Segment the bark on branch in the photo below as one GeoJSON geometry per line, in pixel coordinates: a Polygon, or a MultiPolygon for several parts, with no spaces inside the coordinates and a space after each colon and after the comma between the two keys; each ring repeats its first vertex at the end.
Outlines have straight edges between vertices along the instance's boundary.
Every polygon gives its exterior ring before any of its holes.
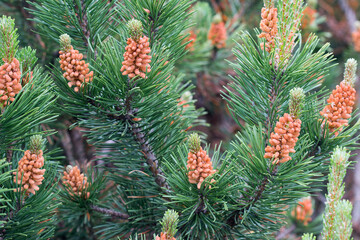
{"type": "Polygon", "coordinates": [[[123,219],[128,219],[129,217],[129,215],[124,213],[119,212],[114,210],[100,207],[95,205],[91,205],[90,208],[95,211],[101,213],[115,217],[117,217],[123,219]]]}

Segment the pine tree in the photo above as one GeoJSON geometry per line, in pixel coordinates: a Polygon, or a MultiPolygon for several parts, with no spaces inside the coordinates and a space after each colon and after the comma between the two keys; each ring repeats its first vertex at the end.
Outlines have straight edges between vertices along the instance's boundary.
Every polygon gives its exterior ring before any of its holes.
{"type": "MultiPolygon", "coordinates": [[[[111,181],[115,184],[105,191],[100,191],[104,186],[86,190],[90,192],[89,198],[78,200],[78,210],[73,209],[74,200],[70,198],[63,198],[63,208],[67,206],[73,210],[61,216],[71,229],[80,231],[73,231],[73,236],[95,237],[93,232],[105,238],[126,235],[132,231],[158,233],[158,223],[167,208],[163,204],[169,200],[165,195],[171,190],[163,172],[161,165],[181,143],[185,141],[187,130],[201,123],[197,118],[202,112],[194,109],[194,101],[181,102],[182,96],[192,88],[189,82],[184,81],[182,76],[173,75],[172,70],[176,61],[185,54],[185,44],[183,32],[189,25],[184,23],[189,16],[190,1],[173,1],[125,1],[121,4],[110,3],[94,4],[98,1],[85,1],[81,3],[45,1],[34,3],[33,13],[39,22],[47,22],[42,27],[46,32],[51,31],[49,37],[58,39],[65,32],[71,39],[72,48],[85,56],[84,58],[94,75],[90,84],[83,84],[77,92],[68,86],[69,79],[64,78],[62,70],[56,65],[52,70],[55,80],[58,85],[58,93],[63,110],[77,119],[77,124],[87,129],[87,137],[90,143],[96,146],[98,153],[106,163],[106,182],[111,181]],[[150,51],[138,54],[142,60],[147,55],[151,56],[151,68],[145,66],[140,77],[131,75],[130,65],[138,63],[139,58],[132,60],[126,58],[128,50],[135,51],[139,44],[138,39],[146,39],[149,43],[150,51]],[[76,219],[71,215],[74,211],[78,213],[76,219]],[[68,21],[64,26],[58,23],[68,21]],[[99,228],[93,229],[96,224],[99,228]]],[[[60,42],[61,46],[65,45],[63,36],[60,42]]],[[[88,185],[93,186],[98,183],[90,181],[88,185]]]]}
{"type": "MultiPolygon", "coordinates": [[[[191,25],[191,7],[194,2],[189,0],[81,1],[63,0],[59,1],[43,0],[33,2],[31,12],[40,26],[39,30],[43,35],[59,42],[59,62],[50,68],[55,87],[49,82],[34,83],[41,74],[34,69],[32,78],[12,101],[12,91],[8,91],[10,100],[4,104],[4,114],[13,109],[13,114],[27,113],[47,121],[53,119],[49,109],[55,98],[50,91],[54,91],[58,98],[58,109],[74,118],[74,125],[83,128],[89,143],[95,146],[97,155],[105,164],[87,168],[69,166],[62,170],[57,179],[63,179],[57,196],[55,189],[58,183],[51,182],[55,172],[45,166],[44,181],[36,194],[25,198],[25,203],[36,199],[45,219],[24,230],[29,218],[22,224],[13,225],[11,210],[6,211],[4,238],[28,237],[45,239],[54,234],[54,209],[59,202],[57,236],[69,239],[125,239],[138,233],[148,238],[156,236],[183,239],[271,239],[286,220],[284,211],[318,189],[328,171],[328,160],[335,146],[356,148],[358,124],[348,95],[356,69],[355,61],[351,60],[346,66],[344,82],[349,86],[338,88],[328,100],[331,106],[338,104],[336,109],[327,107],[329,91],[322,88],[318,78],[327,74],[334,60],[327,44],[318,50],[319,39],[311,34],[306,43],[302,43],[299,27],[304,6],[303,1],[265,0],[260,27],[255,36],[247,32],[242,32],[233,51],[236,61],[231,63],[236,75],[223,93],[231,114],[241,129],[224,153],[219,146],[212,148],[197,135],[187,133],[194,127],[204,123],[198,119],[203,112],[195,107],[189,92],[194,86],[173,68],[187,52],[188,35],[183,35],[191,25]],[[178,224],[178,231],[166,224],[170,219],[178,224]],[[29,96],[41,96],[48,101],[32,100],[29,96]],[[31,106],[18,106],[25,95],[27,103],[31,106]],[[167,210],[175,210],[179,215],[177,221],[174,213],[167,210]],[[338,121],[341,125],[332,126],[331,121],[338,121]]],[[[4,158],[14,140],[23,145],[34,131],[34,121],[21,115],[21,132],[8,122],[7,134],[11,139],[4,138],[4,158]]],[[[224,34],[216,36],[211,31],[208,37],[217,50],[225,45],[224,34]]],[[[0,204],[22,196],[19,190],[4,192],[0,204]]],[[[9,167],[5,167],[0,180],[7,182],[4,189],[16,188],[8,175],[9,167]]],[[[213,29],[222,28],[221,19],[217,15],[213,20],[213,29]]],[[[15,211],[20,218],[28,215],[15,211]]],[[[11,124],[18,123],[12,118],[11,124]]]]}
{"type": "Polygon", "coordinates": [[[43,132],[41,126],[54,120],[56,116],[53,109],[56,98],[52,91],[54,86],[49,76],[39,67],[35,65],[36,60],[34,51],[30,48],[25,48],[18,50],[18,36],[14,21],[11,17],[1,16],[0,21],[0,91],[1,95],[0,106],[1,110],[0,119],[0,130],[1,134],[0,141],[0,230],[0,239],[46,239],[54,235],[54,225],[56,221],[55,210],[58,205],[53,199],[57,193],[55,179],[57,164],[52,161],[52,153],[46,150],[42,135],[47,136],[53,132],[43,132]]]}

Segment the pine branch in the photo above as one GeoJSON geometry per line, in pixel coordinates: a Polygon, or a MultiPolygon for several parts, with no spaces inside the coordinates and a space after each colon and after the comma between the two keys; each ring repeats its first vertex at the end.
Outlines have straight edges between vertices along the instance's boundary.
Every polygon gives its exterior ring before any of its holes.
{"type": "MultiPolygon", "coordinates": [[[[263,141],[267,141],[270,132],[272,131],[275,120],[273,114],[274,113],[273,108],[278,94],[279,88],[277,85],[277,77],[275,73],[273,79],[272,77],[273,83],[271,89],[270,102],[270,106],[267,110],[267,115],[266,119],[268,124],[266,125],[268,126],[265,131],[267,133],[265,136],[265,140],[263,141]]],[[[266,188],[266,186],[269,182],[269,176],[265,175],[253,198],[250,198],[249,202],[250,204],[247,208],[251,207],[250,206],[255,204],[261,197],[266,188]]],[[[276,165],[272,172],[269,174],[272,176],[276,175],[277,169],[278,166],[276,165]]],[[[276,109],[280,108],[276,105],[276,109]]],[[[235,225],[230,225],[234,228],[235,225]]],[[[275,110],[276,114],[277,110],[275,110]]],[[[235,224],[235,222],[231,222],[233,223],[235,224]]],[[[281,77],[283,74],[282,72],[281,77]]]]}
{"type": "Polygon", "coordinates": [[[200,194],[200,201],[197,206],[195,212],[195,213],[199,214],[200,213],[204,213],[204,214],[208,211],[205,209],[205,205],[204,200],[205,196],[202,194],[200,194]]]}
{"type": "Polygon", "coordinates": [[[9,148],[6,152],[6,158],[7,162],[12,163],[12,158],[13,152],[12,148],[13,150],[13,146],[9,146],[9,148]]]}
{"type": "MultiPolygon", "coordinates": [[[[135,140],[141,146],[141,151],[144,155],[146,161],[150,168],[150,170],[155,178],[155,182],[162,188],[170,189],[169,185],[167,184],[165,179],[164,174],[160,168],[159,169],[159,164],[154,152],[153,152],[151,147],[142,131],[138,124],[131,120],[131,119],[135,117],[136,109],[131,109],[131,95],[126,98],[125,103],[126,108],[128,111],[128,113],[124,115],[116,115],[111,113],[107,113],[106,116],[110,119],[118,120],[123,121],[129,121],[131,127],[131,131],[133,135],[135,140]]],[[[88,99],[89,103],[94,106],[100,108],[100,107],[93,99],[88,99]]],[[[118,111],[120,111],[121,107],[117,106],[114,108],[118,111]]]]}
{"type": "MultiPolygon", "coordinates": [[[[254,205],[257,201],[261,199],[263,193],[266,189],[267,184],[271,181],[270,180],[268,176],[266,175],[263,179],[260,185],[252,198],[249,199],[248,204],[245,208],[245,205],[244,208],[248,210],[250,207],[254,205]]],[[[233,228],[234,227],[237,225],[237,222],[233,220],[233,216],[237,216],[243,211],[239,210],[235,210],[230,216],[232,216],[228,219],[227,223],[229,226],[233,228]]],[[[277,164],[274,169],[271,173],[271,176],[275,176],[277,172],[277,166],[278,168],[277,164]]]]}
{"type": "MultiPolygon", "coordinates": [[[[165,179],[164,174],[160,168],[159,167],[159,163],[154,152],[153,153],[152,148],[138,124],[131,120],[130,121],[131,131],[133,135],[135,141],[140,144],[141,151],[143,154],[151,172],[152,172],[155,179],[156,184],[162,188],[166,188],[168,191],[170,188],[168,184],[165,179]]],[[[126,117],[129,118],[130,116],[134,116],[137,111],[132,109],[131,104],[132,98],[132,94],[129,94],[125,100],[125,107],[127,111],[126,117]]],[[[131,90],[130,83],[131,80],[128,77],[128,89],[131,90]]]]}
{"type": "Polygon", "coordinates": [[[162,188],[166,188],[167,190],[171,189],[165,179],[164,174],[160,168],[159,167],[159,163],[154,152],[153,152],[151,147],[149,143],[138,124],[132,121],[130,121],[131,131],[134,137],[135,141],[139,143],[141,148],[141,150],[146,160],[146,161],[150,168],[150,170],[155,178],[155,182],[162,188]]]}
{"type": "MultiPolygon", "coordinates": [[[[118,120],[123,121],[132,119],[130,115],[122,115],[124,114],[118,115],[106,112],[106,116],[110,119],[114,120],[118,120]]],[[[88,98],[88,103],[89,103],[93,106],[104,111],[106,111],[103,108],[92,99],[88,98]]],[[[117,106],[115,106],[115,109],[118,111],[122,110],[121,109],[121,107],[117,106]]]]}
{"type": "MultiPolygon", "coordinates": [[[[145,157],[146,161],[150,168],[150,170],[155,178],[155,183],[162,188],[171,189],[165,179],[164,174],[159,167],[159,163],[154,152],[153,153],[152,148],[142,132],[141,128],[132,120],[135,116],[137,110],[131,108],[131,103],[132,97],[130,94],[125,100],[125,107],[127,111],[127,114],[117,115],[110,113],[106,113],[106,116],[111,119],[122,121],[129,121],[131,127],[131,131],[134,137],[134,140],[140,145],[141,151],[145,157]]],[[[88,102],[92,105],[98,108],[102,108],[93,100],[88,98],[88,102]]],[[[119,105],[114,108],[118,111],[122,110],[119,105]]]]}
{"type": "Polygon", "coordinates": [[[81,0],[81,9],[82,15],[81,17],[78,13],[77,17],[81,27],[84,37],[84,43],[87,48],[88,46],[88,42],[90,35],[90,31],[88,29],[88,24],[87,15],[85,9],[85,1],[83,0],[81,0]]]}
{"type": "Polygon", "coordinates": [[[90,205],[90,207],[91,209],[100,213],[101,213],[112,216],[117,217],[123,219],[128,219],[129,217],[129,215],[110,209],[103,208],[95,205],[90,205]]]}
{"type": "MultiPolygon", "coordinates": [[[[268,128],[267,126],[265,133],[266,132],[265,140],[266,142],[273,128],[273,125],[275,121],[273,114],[277,112],[279,107],[280,106],[276,106],[275,112],[274,110],[273,112],[273,108],[276,100],[279,93],[280,88],[278,85],[278,83],[276,73],[274,73],[272,80],[273,81],[270,93],[270,104],[269,109],[265,109],[267,110],[267,119],[266,117],[267,123],[268,128]]],[[[280,79],[281,79],[284,74],[285,73],[282,73],[280,79]]]]}
{"type": "Polygon", "coordinates": [[[296,228],[296,227],[294,224],[292,225],[291,226],[287,228],[283,231],[278,234],[276,238],[278,240],[282,239],[286,239],[290,233],[292,233],[296,228]]]}
{"type": "Polygon", "coordinates": [[[265,176],[259,187],[259,188],[255,195],[253,199],[252,199],[249,201],[253,203],[251,204],[255,204],[261,197],[261,196],[265,189],[267,184],[269,181],[268,176],[265,176]]]}

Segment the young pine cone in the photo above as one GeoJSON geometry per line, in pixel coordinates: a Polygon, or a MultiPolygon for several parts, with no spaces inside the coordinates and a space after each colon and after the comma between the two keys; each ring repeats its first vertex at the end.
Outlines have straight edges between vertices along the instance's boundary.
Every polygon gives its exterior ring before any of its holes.
{"type": "Polygon", "coordinates": [[[306,29],[315,22],[316,18],[316,13],[317,13],[316,9],[311,8],[313,7],[308,6],[304,9],[303,14],[303,16],[301,20],[301,25],[302,29],[306,29]]]}
{"type": "MultiPolygon", "coordinates": [[[[69,165],[66,167],[66,171],[64,171],[63,182],[63,184],[68,186],[73,190],[70,192],[70,196],[74,194],[80,196],[82,195],[83,191],[87,189],[89,185],[87,181],[87,177],[84,176],[84,174],[80,174],[80,170],[77,166],[73,167],[69,165]]],[[[83,194],[85,194],[85,199],[89,198],[90,194],[91,193],[87,192],[83,194]]]]}
{"type": "MultiPolygon", "coordinates": [[[[358,26],[356,30],[352,33],[352,39],[354,46],[355,51],[360,52],[360,26],[358,26]]],[[[357,24],[360,25],[360,23],[357,24]]]]}
{"type": "Polygon", "coordinates": [[[271,138],[269,141],[270,145],[265,148],[265,152],[264,158],[273,159],[273,164],[283,163],[288,161],[292,159],[289,155],[290,152],[295,153],[294,147],[295,147],[297,141],[300,134],[301,126],[301,120],[292,118],[288,113],[285,113],[283,117],[281,117],[277,123],[273,133],[271,133],[271,138]]]}
{"type": "MultiPolygon", "coordinates": [[[[188,178],[190,183],[197,184],[198,189],[200,189],[202,183],[206,178],[210,176],[216,172],[216,170],[213,170],[212,162],[206,152],[201,148],[200,143],[200,139],[198,135],[196,134],[191,134],[189,138],[189,141],[190,151],[188,154],[187,168],[189,172],[188,173],[188,178]]],[[[213,178],[211,182],[215,181],[213,180],[213,178]]]]}
{"type": "Polygon", "coordinates": [[[176,238],[172,237],[173,238],[169,238],[166,234],[166,233],[161,232],[161,236],[159,237],[160,236],[156,236],[156,240],[176,240],[176,238]]]}
{"type": "Polygon", "coordinates": [[[78,50],[74,50],[72,45],[68,51],[59,51],[60,57],[60,61],[59,61],[61,69],[64,71],[63,76],[69,81],[67,86],[71,87],[75,86],[74,89],[75,92],[78,92],[82,84],[85,83],[92,81],[93,76],[93,72],[89,70],[89,64],[85,63],[84,59],[83,61],[83,56],[78,50]]]}
{"type": "Polygon", "coordinates": [[[298,205],[292,210],[291,215],[297,219],[298,221],[302,222],[305,226],[308,225],[309,221],[311,221],[311,217],[313,213],[313,211],[312,202],[310,197],[307,197],[298,202],[299,205],[298,205]]]}
{"type": "Polygon", "coordinates": [[[328,104],[320,113],[327,121],[329,125],[330,132],[333,132],[340,127],[340,131],[334,132],[336,137],[342,129],[343,126],[348,126],[348,120],[351,116],[353,110],[353,106],[355,102],[355,97],[356,91],[348,82],[342,81],[332,92],[331,96],[327,99],[328,104]]]}
{"type": "Polygon", "coordinates": [[[27,196],[30,193],[35,194],[35,191],[39,191],[39,185],[41,185],[44,178],[45,169],[39,169],[44,166],[43,150],[42,150],[34,151],[27,150],[22,158],[19,162],[17,172],[14,172],[14,182],[23,185],[18,189],[14,191],[26,191],[27,196]]]}
{"type": "Polygon", "coordinates": [[[12,103],[15,99],[15,95],[19,93],[22,88],[20,81],[21,74],[19,61],[15,58],[14,57],[11,63],[6,62],[1,66],[0,67],[0,105],[4,106],[8,104],[10,104],[6,101],[8,100],[12,103]]]}
{"type": "MultiPolygon", "coordinates": [[[[262,8],[261,15],[262,19],[260,23],[260,28],[263,32],[257,37],[262,38],[266,38],[265,49],[268,53],[269,52],[275,47],[275,39],[278,32],[277,24],[278,20],[277,15],[277,8],[269,7],[271,8],[262,8]]],[[[263,43],[262,45],[262,49],[264,49],[263,43]]]]}
{"type": "Polygon", "coordinates": [[[151,57],[149,54],[151,50],[150,50],[148,38],[144,36],[137,39],[128,38],[127,42],[126,51],[124,54],[124,61],[122,62],[123,66],[122,65],[121,71],[123,75],[127,75],[131,78],[138,76],[143,77],[141,78],[146,78],[145,74],[151,71],[150,67],[151,57]]]}
{"type": "Polygon", "coordinates": [[[190,41],[192,41],[188,43],[185,47],[186,50],[193,51],[194,49],[194,45],[197,37],[196,33],[192,30],[191,29],[190,34],[185,40],[186,42],[190,41]]]}
{"type": "Polygon", "coordinates": [[[226,47],[227,34],[224,22],[222,20],[218,21],[214,20],[216,21],[212,23],[208,34],[208,39],[211,40],[212,45],[219,49],[222,48],[226,47]]]}

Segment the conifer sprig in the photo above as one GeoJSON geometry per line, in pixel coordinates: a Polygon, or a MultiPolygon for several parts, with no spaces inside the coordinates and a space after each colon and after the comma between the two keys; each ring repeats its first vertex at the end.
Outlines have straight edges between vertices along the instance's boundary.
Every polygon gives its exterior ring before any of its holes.
{"type": "Polygon", "coordinates": [[[274,7],[275,3],[276,0],[264,0],[264,5],[266,8],[270,8],[274,7]]]}
{"type": "Polygon", "coordinates": [[[355,59],[351,58],[352,59],[348,59],[345,65],[344,80],[346,83],[353,87],[356,79],[357,61],[355,59]]]}
{"type": "Polygon", "coordinates": [[[179,216],[177,212],[173,210],[167,210],[165,213],[163,218],[161,222],[160,223],[162,226],[162,234],[163,232],[166,236],[166,239],[172,240],[175,235],[177,231],[177,227],[179,219],[178,220],[179,216]]]}
{"type": "Polygon", "coordinates": [[[336,204],[335,215],[334,223],[335,227],[334,234],[334,239],[345,240],[350,240],[352,235],[353,230],[352,225],[352,211],[353,207],[351,202],[347,200],[341,200],[336,204]]]}
{"type": "Polygon", "coordinates": [[[69,35],[67,34],[63,34],[59,37],[60,47],[61,51],[68,52],[70,51],[72,47],[71,43],[71,39],[69,35]]]}
{"type": "MultiPolygon", "coordinates": [[[[11,191],[11,188],[7,187],[5,187],[5,183],[9,181],[11,178],[10,171],[8,170],[9,166],[11,163],[6,162],[6,159],[0,159],[0,185],[2,186],[2,190],[0,193],[0,205],[4,206],[9,200],[7,199],[6,194],[7,192],[11,191]]],[[[5,224],[7,219],[6,217],[6,213],[1,211],[0,212],[0,228],[3,228],[4,224],[5,224]]],[[[2,233],[0,231],[0,237],[3,237],[2,233]]]]}
{"type": "Polygon", "coordinates": [[[191,134],[190,135],[188,138],[188,142],[189,148],[192,152],[197,152],[199,151],[201,146],[200,147],[201,141],[199,135],[195,133],[191,134]]]}
{"type": "Polygon", "coordinates": [[[89,50],[88,54],[92,54],[96,55],[96,50],[100,43],[111,34],[110,31],[110,24],[115,28],[117,24],[113,21],[110,21],[116,10],[115,4],[116,0],[104,1],[100,2],[96,0],[84,1],[62,1],[44,0],[42,1],[29,1],[29,3],[32,7],[27,10],[34,16],[34,21],[42,23],[37,26],[40,33],[43,37],[52,39],[52,40],[57,42],[60,35],[66,33],[72,37],[74,48],[81,50],[89,50]]]}
{"type": "Polygon", "coordinates": [[[300,115],[304,104],[305,96],[304,92],[302,88],[295,88],[290,91],[290,98],[289,107],[290,115],[296,118],[296,119],[299,118],[300,115]]]}
{"type": "Polygon", "coordinates": [[[0,60],[3,60],[8,63],[11,63],[17,51],[19,42],[18,39],[18,35],[17,30],[15,27],[15,20],[10,17],[4,16],[3,15],[0,19],[0,60]]]}
{"type": "Polygon", "coordinates": [[[30,140],[30,144],[29,149],[32,153],[36,153],[36,154],[41,150],[42,150],[44,144],[44,140],[42,136],[43,135],[33,135],[35,136],[31,136],[30,140]]]}
{"type": "Polygon", "coordinates": [[[22,48],[18,51],[17,52],[16,57],[20,62],[21,70],[23,75],[33,70],[38,59],[37,60],[36,54],[36,50],[28,46],[29,47],[22,48]]]}
{"type": "MultiPolygon", "coordinates": [[[[107,179],[113,180],[116,186],[112,194],[95,206],[89,203],[97,198],[90,189],[90,200],[71,199],[68,195],[63,201],[77,211],[76,217],[86,216],[83,206],[87,206],[91,219],[93,214],[110,215],[116,217],[120,213],[129,215],[126,222],[103,221],[99,233],[106,238],[113,238],[134,231],[144,231],[153,226],[161,219],[166,209],[163,204],[170,189],[163,171],[163,161],[185,140],[187,128],[198,125],[197,117],[200,111],[195,111],[194,100],[189,100],[186,110],[178,104],[183,93],[189,91],[193,86],[183,82],[182,76],[177,76],[173,70],[175,62],[185,53],[181,34],[189,24],[183,24],[190,14],[186,11],[192,2],[188,0],[153,1],[147,0],[133,1],[125,0],[112,9],[116,12],[116,18],[104,17],[116,26],[110,31],[90,31],[88,53],[97,48],[96,62],[91,53],[87,55],[95,74],[92,83],[85,87],[83,94],[74,94],[64,80],[58,68],[54,68],[54,76],[64,111],[78,119],[78,124],[86,129],[88,141],[96,146],[101,156],[104,149],[107,153],[101,160],[115,166],[107,169],[110,173],[107,179]],[[145,80],[122,75],[120,70],[123,66],[123,55],[126,46],[124,37],[130,37],[126,23],[134,18],[143,24],[143,36],[149,36],[151,51],[151,72],[147,72],[145,80]],[[150,13],[145,12],[143,8],[149,9],[150,13]],[[160,91],[165,86],[166,90],[160,91]]],[[[33,13],[49,26],[53,20],[48,17],[53,14],[58,18],[59,13],[50,1],[44,1],[36,7],[42,14],[33,13]]],[[[85,46],[84,41],[74,29],[79,30],[72,16],[70,16],[67,29],[60,26],[55,31],[59,33],[60,28],[71,37],[73,46],[85,46]]],[[[99,17],[94,16],[91,11],[87,11],[88,29],[92,29],[93,20],[99,17]]],[[[62,208],[65,217],[71,215],[70,211],[62,208]]],[[[85,9],[92,9],[92,4],[85,5],[85,9]]],[[[73,9],[76,14],[79,10],[73,9]]],[[[101,9],[100,14],[106,11],[101,9]]],[[[77,226],[83,226],[83,222],[77,226]]]]}
{"type": "Polygon", "coordinates": [[[348,234],[349,228],[348,223],[349,209],[351,213],[351,209],[346,202],[342,204],[343,210],[338,206],[344,194],[344,188],[343,180],[345,176],[347,167],[351,164],[348,160],[351,154],[344,148],[337,147],[334,152],[330,160],[330,168],[329,181],[327,185],[328,193],[326,196],[326,206],[323,218],[323,231],[322,235],[325,240],[337,239],[337,232],[342,233],[344,230],[344,233],[348,234]]]}
{"type": "Polygon", "coordinates": [[[127,27],[129,32],[129,34],[132,39],[137,41],[139,38],[143,36],[143,28],[142,24],[139,20],[133,19],[127,23],[127,27]]]}
{"type": "Polygon", "coordinates": [[[276,44],[275,58],[275,62],[276,66],[282,69],[286,66],[294,48],[295,48],[297,36],[301,22],[302,13],[304,9],[304,1],[302,0],[286,1],[288,0],[278,0],[279,23],[278,34],[276,44]]]}
{"type": "Polygon", "coordinates": [[[302,240],[316,240],[316,237],[311,233],[306,233],[308,234],[304,234],[302,237],[302,240]]]}

